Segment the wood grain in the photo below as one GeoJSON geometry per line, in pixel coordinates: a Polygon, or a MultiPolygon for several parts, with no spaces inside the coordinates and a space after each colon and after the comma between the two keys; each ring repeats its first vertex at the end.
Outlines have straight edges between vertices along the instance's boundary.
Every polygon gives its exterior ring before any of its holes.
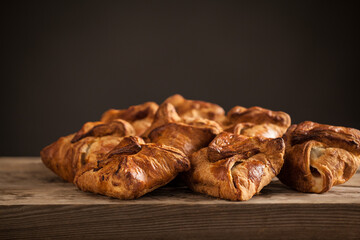
{"type": "Polygon", "coordinates": [[[360,235],[360,173],[356,174],[350,181],[343,185],[337,186],[325,194],[304,194],[291,190],[275,179],[270,185],[264,188],[261,194],[245,202],[234,202],[218,199],[195,193],[180,185],[161,188],[137,200],[123,201],[80,191],[73,185],[63,181],[44,166],[38,158],[0,158],[0,239],[27,238],[63,238],[68,237],[98,239],[118,238],[127,239],[165,239],[195,239],[204,238],[209,239],[230,238],[255,239],[273,238],[282,239],[358,239],[360,235]]]}

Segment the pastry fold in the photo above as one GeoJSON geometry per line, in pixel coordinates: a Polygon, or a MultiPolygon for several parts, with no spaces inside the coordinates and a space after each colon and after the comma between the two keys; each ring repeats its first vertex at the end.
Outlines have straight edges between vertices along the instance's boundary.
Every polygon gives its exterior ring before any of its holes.
{"type": "Polygon", "coordinates": [[[290,117],[287,113],[279,111],[273,111],[259,107],[252,107],[248,109],[240,106],[233,107],[228,113],[226,120],[224,123],[226,130],[227,131],[251,137],[255,136],[269,138],[276,138],[280,137],[284,134],[291,123],[290,117]]]}
{"type": "Polygon", "coordinates": [[[92,164],[103,157],[111,150],[120,143],[123,137],[135,134],[135,131],[129,123],[123,120],[118,119],[108,123],[100,122],[91,122],[85,123],[81,129],[76,133],[60,138],[55,142],[41,150],[40,154],[43,162],[47,167],[66,181],[73,182],[75,175],[79,169],[87,164],[92,164]]]}
{"type": "Polygon", "coordinates": [[[187,184],[193,191],[202,193],[216,197],[231,200],[248,200],[261,191],[262,188],[271,182],[272,178],[278,174],[283,164],[283,157],[285,149],[284,141],[280,138],[272,139],[268,139],[256,137],[251,137],[239,136],[231,133],[223,132],[212,141],[209,146],[198,151],[192,154],[190,158],[192,167],[186,176],[187,184]]]}
{"type": "Polygon", "coordinates": [[[286,144],[285,163],[278,177],[283,183],[299,191],[304,192],[322,193],[330,190],[332,186],[344,183],[350,179],[356,172],[360,164],[360,131],[350,128],[327,125],[306,121],[297,125],[295,124],[290,127],[284,136],[284,139],[286,144]]]}
{"type": "Polygon", "coordinates": [[[150,142],[173,147],[178,149],[185,153],[188,156],[203,147],[207,146],[222,129],[219,124],[211,120],[201,118],[197,119],[189,118],[182,118],[178,115],[175,107],[170,103],[164,102],[159,108],[151,127],[148,130],[147,136],[150,142]]]}
{"type": "Polygon", "coordinates": [[[179,172],[187,171],[190,167],[189,160],[184,153],[175,148],[149,143],[145,144],[140,137],[126,137],[102,160],[97,162],[96,166],[92,165],[88,165],[78,172],[75,178],[74,183],[82,190],[105,195],[121,199],[132,199],[137,198],[153,190],[166,184],[176,177],[179,172]]]}
{"type": "Polygon", "coordinates": [[[164,103],[169,103],[174,106],[176,111],[181,118],[200,119],[207,119],[215,121],[219,123],[223,121],[225,117],[225,112],[223,108],[216,104],[208,102],[196,100],[189,100],[178,94],[174,94],[176,95],[171,96],[164,101],[164,103]]]}
{"type": "Polygon", "coordinates": [[[145,103],[138,105],[131,106],[127,109],[118,110],[116,109],[111,109],[103,113],[101,120],[103,122],[110,122],[116,119],[122,119],[132,124],[136,132],[136,136],[141,136],[150,126],[154,118],[155,114],[158,109],[158,105],[154,102],[145,102],[145,103]]]}

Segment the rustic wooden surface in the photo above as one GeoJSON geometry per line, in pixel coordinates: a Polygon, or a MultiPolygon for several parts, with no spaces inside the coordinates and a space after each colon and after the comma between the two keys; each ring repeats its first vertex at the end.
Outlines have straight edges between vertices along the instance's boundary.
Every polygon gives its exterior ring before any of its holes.
{"type": "Polygon", "coordinates": [[[75,238],[106,239],[110,238],[133,239],[222,239],[226,238],[247,239],[263,239],[267,238],[284,239],[359,239],[360,233],[360,175],[359,171],[348,183],[335,187],[326,194],[306,194],[293,191],[282,184],[276,179],[259,194],[246,202],[233,202],[214,198],[192,192],[185,187],[163,187],[137,200],[125,201],[79,191],[75,186],[62,180],[45,167],[38,158],[4,158],[0,159],[0,239],[21,238],[75,238]]]}

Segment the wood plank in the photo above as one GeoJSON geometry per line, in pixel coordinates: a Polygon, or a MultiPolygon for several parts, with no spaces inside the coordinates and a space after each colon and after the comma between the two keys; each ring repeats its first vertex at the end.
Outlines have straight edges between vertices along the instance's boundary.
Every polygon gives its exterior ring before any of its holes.
{"type": "Polygon", "coordinates": [[[90,193],[86,193],[79,190],[72,184],[64,181],[57,176],[44,166],[39,158],[0,158],[0,205],[53,204],[53,205],[64,204],[87,204],[90,202],[94,204],[154,204],[158,203],[179,204],[238,204],[242,205],[247,204],[286,204],[291,203],[298,204],[302,203],[315,204],[322,204],[353,203],[360,204],[360,174],[358,173],[345,184],[332,188],[329,192],[322,194],[306,194],[295,191],[287,187],[275,178],[272,183],[265,187],[260,194],[245,202],[234,202],[218,199],[201,194],[192,192],[184,186],[176,187],[162,187],[136,200],[132,200],[124,201],[90,193]]]}
{"type": "Polygon", "coordinates": [[[126,201],[111,198],[104,196],[81,192],[73,185],[63,181],[44,166],[38,158],[0,158],[0,239],[23,238],[62,238],[66,237],[87,238],[143,238],[161,239],[166,238],[181,239],[185,238],[194,239],[205,238],[209,239],[230,238],[259,239],[269,238],[288,239],[301,239],[305,238],[320,239],[357,239],[360,234],[360,176],[359,172],[346,184],[335,187],[326,194],[305,194],[294,191],[285,186],[275,179],[270,185],[264,188],[261,194],[245,202],[233,202],[214,198],[192,192],[184,186],[171,187],[163,187],[139,199],[126,201]]]}
{"type": "Polygon", "coordinates": [[[310,205],[269,205],[265,206],[257,205],[246,205],[239,207],[228,205],[197,205],[182,204],[171,206],[166,204],[150,205],[90,205],[48,205],[42,206],[38,205],[1,207],[0,223],[0,238],[10,237],[23,238],[39,237],[44,238],[105,238],[138,239],[157,238],[184,239],[197,239],[201,238],[212,239],[236,238],[243,239],[265,239],[269,238],[282,239],[302,239],[306,238],[317,239],[358,239],[359,233],[359,209],[351,205],[334,206],[322,205],[315,208],[310,205]]]}

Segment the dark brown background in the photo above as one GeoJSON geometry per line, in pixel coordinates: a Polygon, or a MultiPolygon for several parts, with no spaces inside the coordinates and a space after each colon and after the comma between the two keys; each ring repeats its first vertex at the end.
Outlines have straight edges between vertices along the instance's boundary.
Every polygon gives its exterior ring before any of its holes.
{"type": "Polygon", "coordinates": [[[99,119],[102,112],[109,108],[123,108],[151,100],[160,102],[171,94],[180,93],[189,98],[216,102],[227,110],[234,105],[251,106],[255,105],[288,112],[295,123],[306,120],[360,128],[360,122],[358,89],[354,85],[359,78],[359,53],[358,8],[355,1],[250,1],[246,2],[202,1],[158,1],[154,2],[118,1],[10,1],[1,3],[1,135],[0,155],[38,155],[41,148],[63,135],[76,131],[85,122],[99,119]]]}

